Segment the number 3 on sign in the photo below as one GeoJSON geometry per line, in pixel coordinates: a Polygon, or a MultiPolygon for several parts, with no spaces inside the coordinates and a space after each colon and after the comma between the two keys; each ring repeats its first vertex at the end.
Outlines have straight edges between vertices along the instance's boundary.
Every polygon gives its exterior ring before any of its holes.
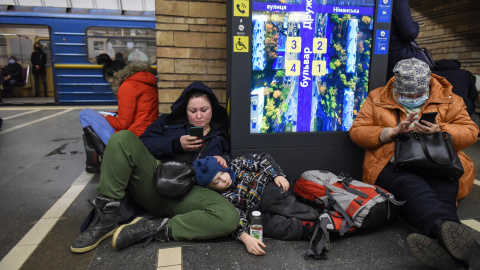
{"type": "Polygon", "coordinates": [[[286,50],[286,52],[301,52],[301,37],[287,37],[286,50]]]}
{"type": "Polygon", "coordinates": [[[300,61],[298,60],[293,60],[291,61],[286,61],[286,65],[285,74],[287,76],[299,76],[300,74],[300,61]]]}
{"type": "Polygon", "coordinates": [[[325,38],[314,38],[313,45],[313,53],[321,53],[325,54],[326,53],[327,45],[327,39],[325,38]]]}
{"type": "Polygon", "coordinates": [[[312,75],[315,76],[322,76],[326,75],[326,61],[312,61],[312,75]]]}

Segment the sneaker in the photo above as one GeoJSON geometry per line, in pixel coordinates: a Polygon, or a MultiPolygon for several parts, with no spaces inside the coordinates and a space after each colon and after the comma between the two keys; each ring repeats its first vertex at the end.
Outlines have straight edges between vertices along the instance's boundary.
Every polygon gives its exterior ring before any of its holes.
{"type": "Polygon", "coordinates": [[[414,233],[408,235],[406,240],[409,248],[415,258],[422,263],[427,266],[442,270],[462,270],[465,268],[455,261],[441,245],[436,241],[430,238],[420,234],[414,233]]]}
{"type": "Polygon", "coordinates": [[[168,228],[166,225],[169,219],[167,218],[155,219],[151,220],[141,217],[137,217],[131,222],[127,224],[120,226],[115,233],[112,239],[112,246],[117,249],[121,249],[131,245],[138,242],[145,240],[144,246],[155,238],[155,241],[165,242],[169,242],[168,232],[168,228]]]}
{"type": "Polygon", "coordinates": [[[92,221],[85,231],[79,236],[76,239],[71,246],[71,251],[75,253],[83,253],[91,250],[97,247],[100,243],[100,242],[114,234],[118,226],[117,221],[117,214],[120,203],[119,201],[110,201],[109,199],[96,196],[98,197],[92,203],[89,199],[89,203],[95,208],[95,213],[92,221]]]}
{"type": "Polygon", "coordinates": [[[469,265],[470,269],[480,270],[480,245],[476,241],[471,233],[470,233],[468,228],[462,224],[451,221],[444,221],[440,228],[440,233],[439,237],[441,241],[449,253],[454,257],[461,260],[465,261],[469,265]]]}

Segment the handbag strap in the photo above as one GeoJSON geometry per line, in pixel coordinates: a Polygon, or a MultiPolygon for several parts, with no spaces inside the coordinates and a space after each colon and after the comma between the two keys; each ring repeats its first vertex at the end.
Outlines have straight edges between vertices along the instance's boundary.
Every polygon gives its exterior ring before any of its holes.
{"type": "Polygon", "coordinates": [[[415,41],[411,41],[410,43],[414,48],[418,50],[421,49],[418,45],[419,44],[415,41]]]}
{"type": "Polygon", "coordinates": [[[211,140],[210,138],[203,146],[199,152],[196,159],[194,160],[198,160],[205,149],[207,145],[208,145],[211,140]]]}
{"type": "Polygon", "coordinates": [[[445,132],[441,132],[443,141],[444,141],[446,147],[447,147],[449,155],[451,159],[450,161],[446,163],[440,162],[430,155],[429,152],[427,144],[424,137],[420,134],[416,134],[421,144],[422,150],[427,157],[434,162],[440,165],[450,165],[453,161],[454,163],[455,158],[452,147],[450,147],[449,142],[449,134],[445,132]]]}

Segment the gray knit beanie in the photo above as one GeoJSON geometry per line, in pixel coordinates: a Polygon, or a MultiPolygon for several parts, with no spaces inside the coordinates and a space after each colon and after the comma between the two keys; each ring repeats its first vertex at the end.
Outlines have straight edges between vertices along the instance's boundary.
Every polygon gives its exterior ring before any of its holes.
{"type": "Polygon", "coordinates": [[[395,92],[403,94],[412,94],[423,93],[429,90],[430,80],[430,74],[431,72],[429,66],[424,62],[415,58],[405,59],[398,62],[395,66],[393,70],[396,79],[393,88],[395,92]]]}

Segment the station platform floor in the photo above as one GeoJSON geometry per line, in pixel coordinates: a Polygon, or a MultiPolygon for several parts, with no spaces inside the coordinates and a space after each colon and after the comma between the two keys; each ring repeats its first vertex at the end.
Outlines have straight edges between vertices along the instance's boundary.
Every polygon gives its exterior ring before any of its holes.
{"type": "MultiPolygon", "coordinates": [[[[180,269],[334,269],[407,269],[414,270],[427,269],[414,259],[407,248],[405,238],[411,232],[399,221],[373,231],[358,231],[347,236],[333,238],[326,260],[313,261],[305,260],[303,255],[308,246],[307,241],[281,241],[273,239],[265,239],[267,255],[258,257],[249,254],[243,244],[228,237],[208,241],[151,243],[142,248],[142,243],[117,251],[111,245],[111,238],[105,240],[95,250],[82,254],[70,253],[70,245],[79,234],[80,225],[92,207],[86,201],[95,197],[99,175],[85,173],[85,158],[81,129],[78,119],[79,107],[42,106],[26,107],[5,106],[0,108],[0,117],[4,119],[0,135],[0,270],[31,269],[149,269],[169,270],[180,269]]],[[[459,203],[458,214],[463,223],[469,226],[476,239],[480,242],[480,181],[476,180],[470,195],[459,203]]],[[[480,140],[466,151],[475,164],[477,179],[480,179],[480,140]]],[[[97,109],[110,109],[105,106],[97,109]]]]}

